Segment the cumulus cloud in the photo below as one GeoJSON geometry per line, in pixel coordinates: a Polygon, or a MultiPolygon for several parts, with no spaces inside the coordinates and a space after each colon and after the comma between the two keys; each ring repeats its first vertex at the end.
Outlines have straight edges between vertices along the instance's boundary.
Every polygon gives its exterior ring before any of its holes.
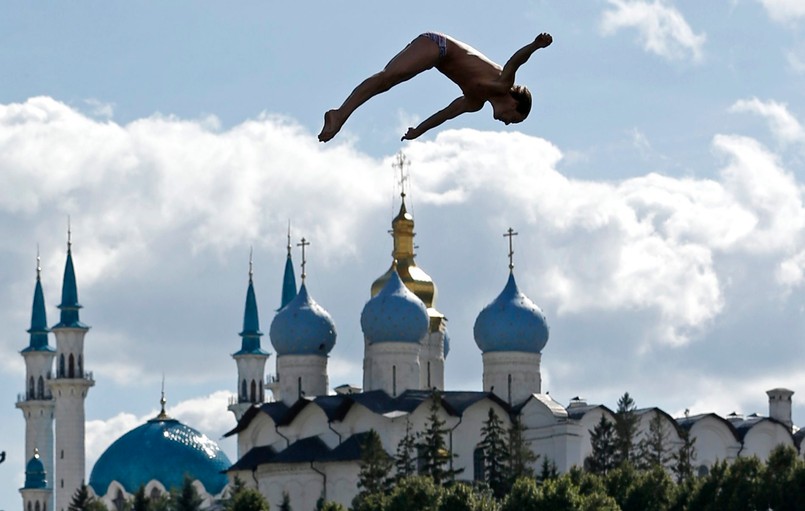
{"type": "Polygon", "coordinates": [[[799,0],[760,0],[760,2],[765,8],[771,18],[775,21],[783,23],[790,23],[791,21],[805,16],[805,3],[799,0]]]}
{"type": "Polygon", "coordinates": [[[730,112],[741,112],[757,114],[766,120],[775,137],[783,144],[801,144],[805,143],[805,129],[795,117],[790,112],[786,104],[777,102],[772,100],[768,101],[762,101],[757,98],[736,101],[730,108],[730,112]]]}
{"type": "Polygon", "coordinates": [[[645,51],[673,60],[689,58],[697,62],[703,59],[703,47],[707,37],[703,34],[696,34],[679,11],[673,6],[662,0],[647,1],[643,0],[607,0],[612,8],[603,13],[600,25],[603,35],[611,35],[623,29],[634,29],[638,31],[640,40],[645,51]]]}

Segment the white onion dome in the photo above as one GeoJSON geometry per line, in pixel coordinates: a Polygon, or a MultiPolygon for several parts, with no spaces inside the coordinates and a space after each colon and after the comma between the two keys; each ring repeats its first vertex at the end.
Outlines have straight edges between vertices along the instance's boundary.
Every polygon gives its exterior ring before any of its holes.
{"type": "Polygon", "coordinates": [[[389,342],[399,342],[418,343],[427,334],[429,322],[427,310],[423,301],[407,288],[398,274],[394,265],[390,277],[382,289],[366,303],[361,314],[361,325],[364,335],[370,343],[389,342]]]}
{"type": "Polygon", "coordinates": [[[540,353],[548,341],[549,330],[542,310],[518,289],[514,276],[510,273],[508,281],[504,289],[497,298],[483,309],[477,318],[474,327],[474,337],[477,345],[484,352],[519,352],[540,353]]]}
{"type": "Polygon", "coordinates": [[[329,313],[310,296],[303,282],[297,295],[284,307],[276,314],[271,324],[269,333],[271,342],[278,356],[287,355],[316,355],[327,356],[334,346],[336,339],[335,325],[329,313]]]}

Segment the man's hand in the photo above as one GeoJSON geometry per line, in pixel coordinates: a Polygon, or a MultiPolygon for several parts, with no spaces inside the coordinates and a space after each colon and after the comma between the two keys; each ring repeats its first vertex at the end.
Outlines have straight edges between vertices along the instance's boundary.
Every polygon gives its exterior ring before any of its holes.
{"type": "Polygon", "coordinates": [[[552,36],[547,33],[541,33],[536,37],[535,42],[539,48],[544,48],[548,46],[552,43],[552,36]]]}
{"type": "Polygon", "coordinates": [[[407,131],[403,137],[402,136],[401,141],[404,140],[412,140],[418,138],[421,134],[416,128],[410,127],[409,127],[407,131]]]}

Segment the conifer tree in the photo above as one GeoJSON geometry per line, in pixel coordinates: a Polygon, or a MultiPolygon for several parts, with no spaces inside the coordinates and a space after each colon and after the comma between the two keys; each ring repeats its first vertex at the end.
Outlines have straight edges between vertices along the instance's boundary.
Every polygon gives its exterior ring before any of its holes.
{"type": "Polygon", "coordinates": [[[102,502],[91,497],[89,493],[88,488],[85,484],[82,484],[73,495],[67,511],[106,511],[106,507],[102,502]]]}
{"type": "Polygon", "coordinates": [[[454,456],[447,448],[445,437],[450,431],[445,427],[446,423],[438,414],[441,407],[441,396],[438,390],[432,391],[429,413],[424,431],[420,435],[417,445],[422,463],[422,473],[431,476],[435,484],[439,485],[454,478],[461,470],[452,470],[452,460],[454,456]]]}
{"type": "Polygon", "coordinates": [[[559,471],[557,466],[555,462],[551,460],[546,457],[542,461],[539,474],[537,476],[537,481],[542,482],[549,480],[556,479],[559,475],[559,471]]]}
{"type": "Polygon", "coordinates": [[[490,406],[487,419],[481,429],[482,439],[479,445],[484,454],[484,478],[496,497],[500,498],[505,495],[508,477],[506,464],[509,458],[509,453],[502,421],[490,406]]]}
{"type": "Polygon", "coordinates": [[[585,460],[585,468],[590,472],[602,475],[607,473],[617,466],[616,440],[613,423],[608,420],[605,415],[602,414],[598,424],[590,431],[592,452],[585,460]]]}
{"type": "Polygon", "coordinates": [[[508,468],[508,487],[521,478],[533,478],[535,475],[533,464],[540,458],[530,448],[530,442],[525,439],[525,428],[519,416],[515,416],[512,420],[508,433],[507,449],[509,454],[507,462],[508,468]]]}
{"type": "Polygon", "coordinates": [[[650,421],[648,433],[638,444],[638,451],[637,464],[640,468],[645,470],[650,469],[656,466],[665,467],[673,458],[668,445],[669,433],[665,428],[662,416],[657,412],[650,421]]]}
{"type": "Polygon", "coordinates": [[[395,481],[399,481],[400,479],[414,475],[416,471],[416,439],[413,434],[410,421],[406,420],[406,430],[405,435],[398,444],[395,458],[394,459],[394,465],[396,470],[395,477],[395,481]]]}
{"type": "Polygon", "coordinates": [[[617,461],[619,465],[626,462],[634,461],[635,453],[635,439],[637,432],[639,418],[636,413],[636,407],[634,401],[627,391],[619,400],[617,410],[615,416],[615,429],[617,461]]]}
{"type": "Polygon", "coordinates": [[[203,501],[193,484],[193,480],[187,475],[185,475],[181,489],[175,502],[175,511],[199,511],[200,508],[203,501]]]}
{"type": "Polygon", "coordinates": [[[682,483],[693,478],[693,464],[697,457],[695,445],[696,438],[691,436],[689,430],[684,427],[680,429],[680,436],[683,443],[676,452],[672,455],[673,461],[672,470],[676,478],[677,483],[682,483]]]}
{"type": "Polygon", "coordinates": [[[240,478],[236,477],[229,491],[229,498],[223,502],[223,507],[225,511],[269,511],[270,506],[264,496],[257,490],[253,488],[248,488],[240,478]]]}
{"type": "Polygon", "coordinates": [[[141,485],[135,494],[133,500],[132,511],[150,511],[151,507],[150,502],[145,493],[145,486],[141,485]]]}
{"type": "Polygon", "coordinates": [[[372,428],[367,434],[366,438],[361,448],[361,466],[359,474],[358,488],[361,489],[361,493],[376,493],[387,492],[390,486],[389,475],[391,469],[394,464],[394,460],[390,457],[383,447],[379,434],[372,428]]]}
{"type": "Polygon", "coordinates": [[[279,506],[279,511],[292,511],[292,508],[290,503],[290,499],[289,495],[287,491],[283,491],[282,498],[282,500],[279,506]]]}

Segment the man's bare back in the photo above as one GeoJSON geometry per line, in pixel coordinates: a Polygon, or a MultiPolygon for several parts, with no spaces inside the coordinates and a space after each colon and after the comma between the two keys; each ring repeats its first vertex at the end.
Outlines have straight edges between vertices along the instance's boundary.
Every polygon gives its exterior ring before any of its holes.
{"type": "Polygon", "coordinates": [[[340,107],[326,112],[324,126],[318,137],[320,141],[327,142],[335,136],[352,113],[367,100],[376,95],[384,92],[424,71],[434,67],[459,86],[464,94],[414,128],[409,128],[403,139],[411,140],[446,121],[464,113],[479,111],[487,100],[493,105],[494,118],[507,124],[521,122],[527,116],[531,106],[530,92],[524,87],[514,85],[514,77],[517,70],[537,49],[547,47],[553,41],[548,33],[541,34],[533,41],[516,52],[503,67],[468,45],[443,34],[425,33],[416,38],[390,61],[383,70],[363,81],[350,95],[340,107]]]}

